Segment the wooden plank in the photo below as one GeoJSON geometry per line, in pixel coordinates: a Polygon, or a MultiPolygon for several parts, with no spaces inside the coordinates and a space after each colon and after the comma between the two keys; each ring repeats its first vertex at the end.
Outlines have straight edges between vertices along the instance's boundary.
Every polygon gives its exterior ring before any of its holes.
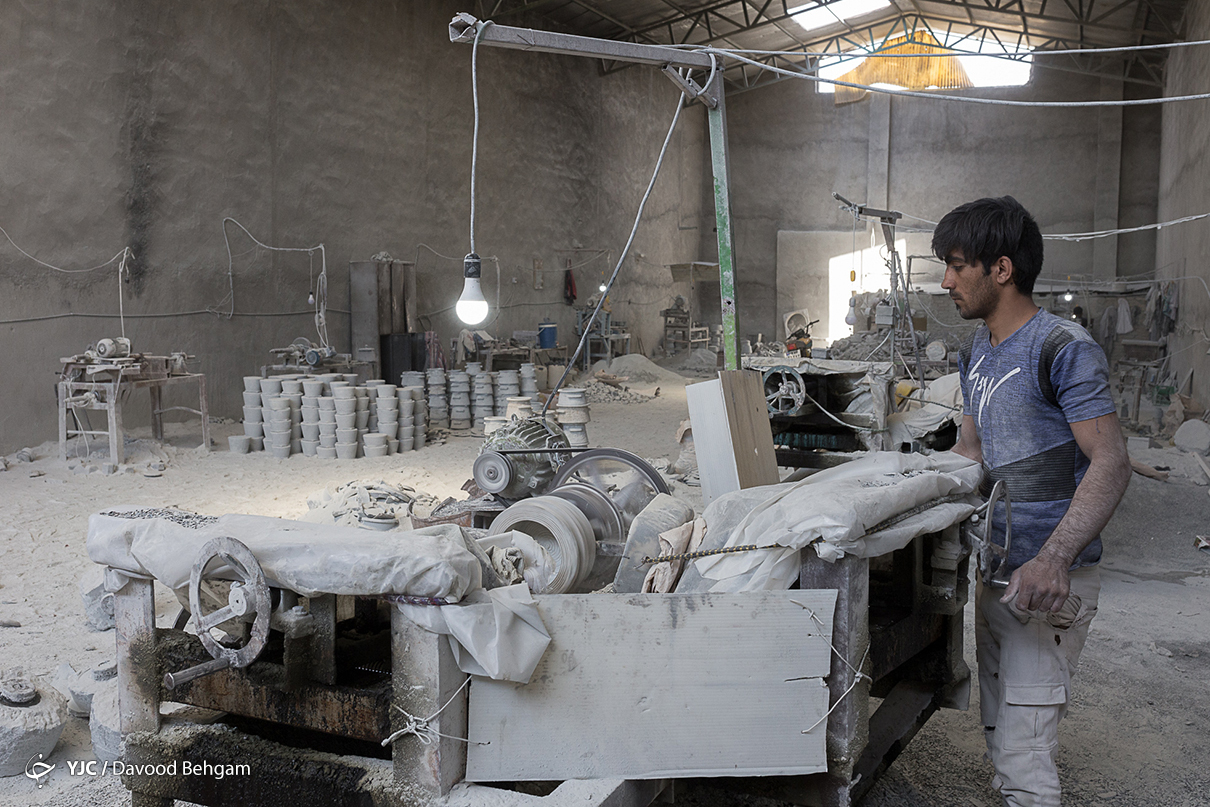
{"type": "Polygon", "coordinates": [[[780,480],[761,374],[751,370],[728,370],[719,374],[741,489],[765,485],[778,484],[780,480]]]}
{"type": "Polygon", "coordinates": [[[827,769],[825,744],[828,691],[823,678],[830,668],[832,621],[837,592],[820,590],[733,594],[615,595],[552,595],[535,597],[552,642],[528,685],[475,678],[471,686],[467,781],[562,780],[572,778],[654,779],[683,776],[780,775],[818,773],[827,769]]]}

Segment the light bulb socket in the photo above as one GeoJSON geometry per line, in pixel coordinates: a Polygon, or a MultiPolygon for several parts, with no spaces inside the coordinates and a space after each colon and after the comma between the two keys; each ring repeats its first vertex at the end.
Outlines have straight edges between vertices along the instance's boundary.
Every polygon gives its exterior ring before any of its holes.
{"type": "Polygon", "coordinates": [[[476,253],[472,252],[465,256],[464,261],[464,278],[480,278],[482,265],[480,257],[476,253]]]}

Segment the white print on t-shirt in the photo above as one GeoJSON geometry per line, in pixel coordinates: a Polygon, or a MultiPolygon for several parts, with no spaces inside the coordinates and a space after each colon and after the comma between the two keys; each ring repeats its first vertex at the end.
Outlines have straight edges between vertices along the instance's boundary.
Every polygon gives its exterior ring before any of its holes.
{"type": "Polygon", "coordinates": [[[976,415],[976,423],[981,426],[981,414],[986,404],[990,403],[992,397],[998,388],[1022,370],[1019,366],[1015,368],[998,381],[993,378],[983,376],[977,372],[986,356],[981,356],[968,374],[968,379],[971,383],[970,394],[972,402],[977,400],[976,415]]]}

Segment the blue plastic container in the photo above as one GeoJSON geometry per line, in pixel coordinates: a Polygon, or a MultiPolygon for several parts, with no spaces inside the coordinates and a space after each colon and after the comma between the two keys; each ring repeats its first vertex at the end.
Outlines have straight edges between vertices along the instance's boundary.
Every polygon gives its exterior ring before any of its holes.
{"type": "Polygon", "coordinates": [[[550,349],[556,347],[557,343],[557,324],[549,321],[544,321],[538,325],[538,340],[540,348],[545,349],[550,349]]]}

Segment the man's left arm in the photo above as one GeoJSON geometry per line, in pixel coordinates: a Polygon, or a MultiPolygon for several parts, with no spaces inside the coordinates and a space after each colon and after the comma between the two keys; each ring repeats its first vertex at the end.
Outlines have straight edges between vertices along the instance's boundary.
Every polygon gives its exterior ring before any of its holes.
{"type": "Polygon", "coordinates": [[[1090,459],[1090,464],[1076,490],[1066,514],[1036,556],[1016,570],[1001,601],[1007,603],[1015,598],[1017,607],[1023,610],[1057,611],[1066,600],[1069,592],[1069,569],[1079,555],[1107,524],[1129,484],[1132,472],[1120,426],[1116,414],[1111,414],[1069,424],[1080,450],[1090,459]]]}

